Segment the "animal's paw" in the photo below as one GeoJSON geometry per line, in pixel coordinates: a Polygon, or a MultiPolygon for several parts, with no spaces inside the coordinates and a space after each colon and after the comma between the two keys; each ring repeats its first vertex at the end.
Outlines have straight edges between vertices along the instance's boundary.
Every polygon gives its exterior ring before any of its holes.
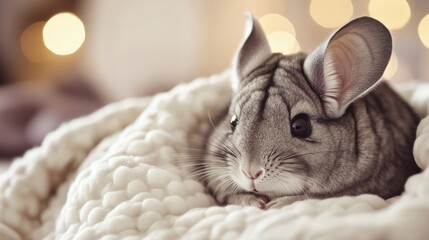
{"type": "Polygon", "coordinates": [[[265,210],[266,204],[269,200],[269,198],[263,195],[258,195],[248,193],[250,194],[237,194],[230,197],[227,202],[228,204],[232,204],[244,206],[254,206],[265,210]]]}
{"type": "Polygon", "coordinates": [[[295,196],[285,196],[273,199],[265,205],[265,209],[277,208],[281,208],[284,206],[289,205],[297,201],[300,201],[308,198],[303,195],[297,195],[295,196]]]}

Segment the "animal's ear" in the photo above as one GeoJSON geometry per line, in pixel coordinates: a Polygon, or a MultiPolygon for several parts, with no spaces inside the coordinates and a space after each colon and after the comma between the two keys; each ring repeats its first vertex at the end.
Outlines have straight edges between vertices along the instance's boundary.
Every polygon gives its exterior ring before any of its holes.
{"type": "Polygon", "coordinates": [[[392,47],[392,39],[390,34],[386,27],[377,20],[367,17],[361,17],[350,22],[341,28],[306,58],[304,62],[304,71],[313,88],[323,100],[325,110],[329,117],[336,118],[341,116],[352,102],[366,93],[373,89],[382,76],[390,58],[392,47]]]}
{"type": "Polygon", "coordinates": [[[236,54],[233,61],[233,88],[235,91],[238,87],[239,82],[257,67],[267,60],[271,54],[271,51],[268,42],[262,29],[259,23],[250,13],[246,13],[246,20],[245,33],[244,38],[241,45],[236,54]]]}

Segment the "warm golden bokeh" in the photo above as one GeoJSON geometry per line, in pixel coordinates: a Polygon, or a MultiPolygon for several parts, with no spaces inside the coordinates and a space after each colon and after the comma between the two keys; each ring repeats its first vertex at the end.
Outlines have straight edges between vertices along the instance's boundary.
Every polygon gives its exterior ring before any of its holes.
{"type": "Polygon", "coordinates": [[[77,51],[83,43],[85,39],[85,30],[84,26],[82,22],[76,15],[69,13],[60,13],[50,18],[43,29],[43,39],[46,46],[49,50],[58,55],[68,55],[73,53],[77,51]]]}
{"type": "Polygon", "coordinates": [[[296,36],[295,29],[293,25],[288,19],[283,16],[279,14],[267,14],[265,15],[259,19],[260,24],[261,24],[265,34],[269,35],[270,33],[277,32],[287,32],[293,35],[294,36],[296,36]]]}
{"type": "Polygon", "coordinates": [[[27,27],[21,35],[20,39],[20,43],[22,52],[26,58],[30,61],[35,63],[39,63],[45,61],[50,57],[52,53],[47,50],[44,45],[42,33],[45,23],[44,21],[40,21],[34,23],[27,27]]]}
{"type": "Polygon", "coordinates": [[[283,16],[279,14],[267,14],[259,19],[261,25],[267,37],[272,52],[287,54],[292,54],[300,51],[300,47],[295,36],[296,36],[295,29],[292,23],[288,19],[283,16]]]}
{"type": "Polygon", "coordinates": [[[418,32],[420,39],[424,45],[425,47],[429,48],[429,14],[427,14],[420,22],[418,28],[418,32]]]}
{"type": "Polygon", "coordinates": [[[386,27],[392,30],[397,29],[403,28],[408,22],[410,18],[411,14],[410,8],[406,0],[371,0],[369,3],[369,9],[370,16],[377,19],[387,26],[386,27]]]}
{"type": "Polygon", "coordinates": [[[312,0],[310,4],[310,14],[314,21],[323,27],[328,28],[334,28],[339,26],[345,23],[350,20],[353,14],[353,3],[349,0],[312,0]]]}
{"type": "Polygon", "coordinates": [[[269,34],[268,34],[267,38],[272,51],[273,52],[277,53],[290,54],[296,53],[300,51],[300,47],[298,42],[297,42],[295,37],[291,34],[287,32],[274,32],[269,34]]]}

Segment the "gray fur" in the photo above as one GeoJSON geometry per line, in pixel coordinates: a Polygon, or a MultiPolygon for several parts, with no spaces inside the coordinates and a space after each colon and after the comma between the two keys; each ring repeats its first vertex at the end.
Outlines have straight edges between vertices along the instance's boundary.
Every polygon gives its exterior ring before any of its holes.
{"type": "Polygon", "coordinates": [[[324,98],[315,88],[312,80],[308,79],[303,68],[307,55],[301,53],[289,56],[274,54],[263,64],[241,79],[237,90],[234,94],[229,108],[221,118],[215,123],[216,127],[207,139],[205,153],[201,162],[195,162],[194,170],[220,204],[231,204],[252,205],[264,208],[278,207],[307,198],[322,198],[370,193],[386,198],[400,194],[403,190],[406,179],[419,171],[412,156],[412,148],[419,119],[413,111],[387,84],[382,82],[374,89],[365,95],[351,102],[341,115],[335,117],[327,113],[324,98]],[[304,113],[309,116],[313,133],[307,138],[296,138],[291,135],[291,121],[296,115],[304,113]],[[231,131],[230,120],[234,114],[239,118],[235,131],[231,131]],[[262,174],[251,181],[246,175],[258,176],[257,172],[262,174]]]}

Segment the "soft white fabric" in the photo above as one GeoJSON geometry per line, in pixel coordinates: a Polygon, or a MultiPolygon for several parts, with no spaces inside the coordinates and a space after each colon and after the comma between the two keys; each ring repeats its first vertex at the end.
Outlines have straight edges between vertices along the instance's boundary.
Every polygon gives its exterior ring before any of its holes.
{"type": "MultiPolygon", "coordinates": [[[[302,201],[282,208],[265,211],[254,207],[244,207],[234,206],[218,207],[200,183],[188,179],[187,172],[177,167],[181,158],[177,153],[182,149],[189,147],[188,133],[194,132],[197,140],[209,127],[208,115],[218,112],[227,105],[231,93],[228,72],[218,76],[194,81],[150,98],[128,100],[108,106],[89,116],[78,119],[66,124],[46,138],[42,146],[32,150],[16,161],[0,180],[0,239],[142,239],[236,239],[423,239],[429,237],[429,169],[408,179],[404,194],[396,199],[386,201],[373,195],[302,201]]],[[[429,118],[425,118],[420,125],[414,151],[417,161],[421,167],[427,167],[429,159],[429,118]]],[[[403,94],[410,99],[417,93],[415,88],[403,94]]],[[[422,105],[429,106],[428,97],[422,105]]],[[[419,93],[429,95],[428,91],[419,93]]]]}

